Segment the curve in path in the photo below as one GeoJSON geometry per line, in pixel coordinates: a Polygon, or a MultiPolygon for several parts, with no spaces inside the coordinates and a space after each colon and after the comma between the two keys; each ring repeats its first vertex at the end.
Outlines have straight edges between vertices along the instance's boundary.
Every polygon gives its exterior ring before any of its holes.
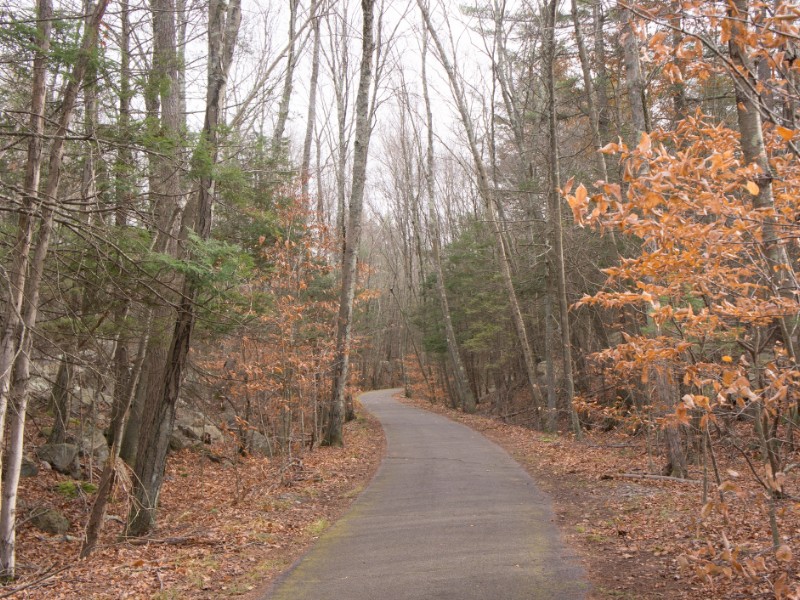
{"type": "Polygon", "coordinates": [[[576,558],[561,542],[548,497],[538,490],[530,477],[505,451],[473,430],[435,414],[401,404],[391,397],[399,390],[384,390],[362,394],[361,403],[381,421],[387,437],[387,454],[375,478],[344,517],[330,528],[298,563],[272,587],[265,598],[273,600],[495,600],[569,600],[585,598],[588,586],[576,558]]]}

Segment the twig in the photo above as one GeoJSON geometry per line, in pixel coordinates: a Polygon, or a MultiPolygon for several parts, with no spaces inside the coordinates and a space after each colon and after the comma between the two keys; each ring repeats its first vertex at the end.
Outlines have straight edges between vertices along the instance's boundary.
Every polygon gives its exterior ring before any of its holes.
{"type": "Polygon", "coordinates": [[[679,478],[677,477],[646,474],[626,473],[616,474],[604,477],[613,478],[621,478],[642,479],[664,481],[670,481],[682,483],[696,484],[702,484],[701,480],[679,478]]]}
{"type": "Polygon", "coordinates": [[[10,597],[24,590],[38,585],[60,573],[70,568],[72,565],[68,564],[60,568],[48,573],[37,579],[28,583],[17,587],[7,592],[0,594],[0,599],[10,597]]]}
{"type": "Polygon", "coordinates": [[[206,544],[211,545],[217,543],[216,540],[199,538],[194,536],[175,536],[177,537],[160,538],[162,539],[152,538],[129,538],[125,539],[126,543],[133,545],[163,544],[166,545],[202,545],[206,544]]]}

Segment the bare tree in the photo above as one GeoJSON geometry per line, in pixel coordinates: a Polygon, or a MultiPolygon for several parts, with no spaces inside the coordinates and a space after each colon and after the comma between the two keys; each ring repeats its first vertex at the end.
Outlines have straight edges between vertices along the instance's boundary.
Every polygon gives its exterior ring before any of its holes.
{"type": "Polygon", "coordinates": [[[436,278],[436,289],[444,322],[448,351],[453,368],[456,390],[460,404],[466,412],[474,412],[476,408],[476,401],[468,380],[466,370],[460,354],[445,287],[441,258],[441,235],[435,198],[434,149],[434,137],[433,118],[428,87],[427,66],[428,35],[426,30],[423,35],[421,78],[427,126],[427,140],[425,168],[425,178],[428,201],[428,213],[434,273],[436,278]]]}
{"type": "Polygon", "coordinates": [[[357,254],[361,237],[363,204],[368,153],[372,127],[371,121],[370,96],[373,74],[373,54],[375,50],[373,39],[374,13],[375,0],[362,0],[362,48],[359,85],[356,97],[356,120],[351,191],[347,213],[347,225],[342,262],[342,280],[338,318],[332,396],[329,410],[325,441],[329,445],[341,446],[343,442],[343,428],[346,404],[346,390],[349,368],[354,294],[357,276],[357,254]]]}
{"type": "Polygon", "coordinates": [[[293,86],[296,61],[297,15],[299,0],[289,0],[289,24],[288,35],[289,41],[284,78],[283,90],[279,104],[276,125],[273,133],[272,144],[272,157],[274,161],[279,158],[286,126],[288,119],[293,86]]]}
{"type": "Polygon", "coordinates": [[[556,55],[556,46],[555,31],[558,13],[558,0],[550,0],[547,6],[546,28],[547,32],[545,70],[545,79],[547,87],[548,109],[549,165],[549,211],[553,244],[551,249],[552,261],[556,272],[557,290],[561,335],[562,367],[566,397],[565,400],[574,433],[580,438],[581,430],[579,419],[573,404],[574,396],[574,385],[569,315],[564,259],[559,149],[557,133],[557,114],[554,66],[556,55]]]}
{"type": "MultiPolygon", "coordinates": [[[[42,195],[43,201],[33,257],[27,266],[28,272],[20,281],[24,289],[22,308],[20,337],[16,348],[10,397],[15,409],[14,417],[12,422],[2,489],[2,507],[0,511],[0,574],[13,579],[15,572],[15,532],[17,495],[22,461],[25,423],[29,396],[28,388],[32,345],[32,331],[36,325],[44,266],[52,237],[64,154],[64,147],[76,104],[80,86],[96,47],[98,31],[109,0],[100,0],[88,14],[78,56],[62,95],[61,108],[50,151],[47,177],[42,195]]],[[[38,7],[39,26],[37,55],[44,55],[49,37],[49,25],[44,24],[50,17],[52,8],[47,0],[42,0],[38,7]]],[[[31,197],[39,194],[32,184],[38,182],[38,165],[35,164],[26,175],[26,184],[30,184],[31,197]]],[[[34,97],[44,94],[44,84],[37,73],[34,77],[34,97]]],[[[29,155],[38,163],[38,152],[29,148],[29,155]]],[[[38,123],[32,123],[37,131],[43,131],[38,123]]]]}
{"type": "MultiPolygon", "coordinates": [[[[317,92],[320,68],[321,28],[318,0],[312,0],[310,10],[311,17],[313,21],[312,36],[313,34],[312,65],[309,88],[308,108],[300,173],[301,185],[301,190],[304,197],[308,197],[309,187],[312,141],[316,118],[317,92]]],[[[323,197],[317,183],[317,202],[316,209],[319,221],[323,221],[324,207],[322,203],[323,197]]]]}
{"type": "MultiPolygon", "coordinates": [[[[135,468],[134,502],[129,516],[127,532],[132,535],[141,535],[153,528],[160,490],[163,480],[170,435],[174,426],[175,411],[185,369],[192,333],[196,320],[196,303],[199,291],[197,282],[187,277],[184,282],[160,393],[157,398],[148,398],[147,418],[140,439],[135,468]]],[[[219,144],[218,131],[226,85],[236,43],[241,19],[241,6],[239,0],[233,0],[228,4],[219,0],[212,0],[209,5],[208,50],[208,80],[204,126],[196,152],[205,158],[212,167],[218,160],[219,144]]],[[[200,241],[208,240],[211,229],[212,208],[215,196],[215,183],[210,167],[199,177],[199,191],[184,225],[182,239],[188,239],[187,230],[191,229],[200,241]]]]}
{"type": "Polygon", "coordinates": [[[522,350],[527,379],[532,398],[535,418],[538,425],[540,417],[539,412],[542,405],[542,397],[537,383],[536,368],[534,357],[529,341],[513,282],[510,259],[503,236],[503,232],[497,214],[497,199],[491,186],[489,177],[482,158],[475,133],[473,120],[467,108],[462,82],[454,63],[448,56],[439,37],[438,31],[431,21],[429,10],[422,0],[417,0],[417,4],[420,9],[427,29],[436,48],[439,60],[446,71],[456,105],[467,139],[477,177],[478,188],[495,240],[501,273],[510,308],[512,321],[522,350]]]}

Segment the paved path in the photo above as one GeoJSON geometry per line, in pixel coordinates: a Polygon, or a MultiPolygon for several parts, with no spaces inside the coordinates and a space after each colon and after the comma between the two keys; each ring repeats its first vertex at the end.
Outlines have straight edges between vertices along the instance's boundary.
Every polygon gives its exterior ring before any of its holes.
{"type": "Polygon", "coordinates": [[[272,587],[266,598],[277,600],[561,600],[584,599],[587,588],[581,568],[559,539],[548,498],[536,489],[534,482],[507,453],[475,431],[433,413],[405,406],[392,399],[393,389],[366,393],[361,398],[362,404],[380,420],[387,435],[387,454],[374,480],[353,505],[350,511],[324,534],[304,558],[272,587]]]}

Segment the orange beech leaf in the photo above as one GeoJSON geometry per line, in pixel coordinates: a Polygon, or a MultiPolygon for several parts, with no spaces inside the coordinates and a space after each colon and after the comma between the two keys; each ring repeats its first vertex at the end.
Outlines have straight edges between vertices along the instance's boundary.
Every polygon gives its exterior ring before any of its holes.
{"type": "Polygon", "coordinates": [[[786,141],[791,141],[794,137],[797,131],[782,126],[776,126],[775,131],[786,141]]]}
{"type": "Polygon", "coordinates": [[[787,583],[787,573],[782,573],[774,583],[773,587],[776,600],[781,600],[785,597],[789,590],[787,583]]]}
{"type": "Polygon", "coordinates": [[[782,562],[792,562],[792,549],[786,544],[782,544],[775,552],[775,558],[782,562]]]}
{"type": "Polygon", "coordinates": [[[620,146],[617,144],[612,142],[602,147],[598,151],[605,154],[612,154],[616,153],[620,151],[620,146]]]}
{"type": "Polygon", "coordinates": [[[583,214],[586,208],[588,192],[582,183],[577,189],[574,196],[567,196],[566,199],[572,210],[575,222],[580,226],[584,226],[584,221],[583,214]]]}
{"type": "Polygon", "coordinates": [[[759,185],[752,181],[748,181],[746,185],[747,190],[753,195],[756,196],[759,194],[760,190],[759,185]]]}
{"type": "Polygon", "coordinates": [[[662,30],[657,32],[651,36],[649,43],[650,48],[654,48],[663,43],[667,37],[667,32],[662,30]]]}
{"type": "Polygon", "coordinates": [[[649,154],[652,149],[652,144],[650,135],[645,132],[642,132],[639,144],[638,143],[637,149],[640,153],[645,154],[649,154]]]}
{"type": "Polygon", "coordinates": [[[574,184],[574,176],[568,180],[563,189],[562,194],[566,196],[567,195],[569,194],[574,184]]]}

